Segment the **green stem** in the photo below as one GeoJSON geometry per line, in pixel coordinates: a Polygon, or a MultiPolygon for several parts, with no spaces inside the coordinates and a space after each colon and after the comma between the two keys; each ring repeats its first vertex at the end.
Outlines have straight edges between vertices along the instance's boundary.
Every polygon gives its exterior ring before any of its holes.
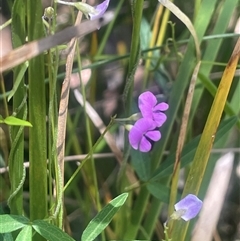
{"type": "MultiPolygon", "coordinates": [[[[46,102],[44,77],[44,60],[43,55],[41,55],[29,61],[29,117],[30,121],[33,126],[30,130],[29,135],[29,164],[30,162],[29,171],[30,205],[30,220],[42,219],[47,217],[47,160],[46,127],[46,102]]],[[[27,2],[27,16],[28,38],[30,41],[44,37],[44,33],[42,19],[42,5],[40,0],[33,1],[29,0],[27,2]]],[[[46,240],[39,235],[34,235],[33,240],[35,241],[46,240]]]]}
{"type": "Polygon", "coordinates": [[[148,191],[146,187],[144,186],[143,186],[140,191],[133,209],[131,218],[127,226],[127,229],[123,237],[123,240],[133,240],[135,239],[140,228],[140,226],[145,210],[148,203],[149,196],[150,196],[148,191]]]}

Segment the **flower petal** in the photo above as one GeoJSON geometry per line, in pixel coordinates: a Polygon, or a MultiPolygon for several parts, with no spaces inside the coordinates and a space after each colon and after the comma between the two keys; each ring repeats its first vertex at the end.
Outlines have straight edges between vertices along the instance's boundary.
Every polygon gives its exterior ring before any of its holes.
{"type": "Polygon", "coordinates": [[[157,141],[160,140],[161,136],[161,135],[160,131],[156,130],[152,131],[148,131],[145,135],[146,136],[151,140],[153,141],[157,141]]]}
{"type": "Polygon", "coordinates": [[[146,137],[143,136],[140,143],[139,148],[140,151],[143,152],[147,152],[151,150],[151,146],[152,146],[150,142],[148,141],[146,137]]]}
{"type": "MultiPolygon", "coordinates": [[[[129,142],[132,147],[137,150],[138,149],[140,149],[140,151],[145,152],[149,151],[151,148],[151,144],[144,135],[146,135],[150,130],[150,132],[154,130],[156,128],[156,124],[152,119],[142,118],[137,121],[136,122],[129,132],[129,142]]],[[[151,135],[150,133],[150,137],[152,137],[153,139],[157,139],[159,134],[154,134],[154,133],[151,135]]]]}
{"type": "Polygon", "coordinates": [[[153,113],[153,119],[155,122],[157,126],[158,127],[162,126],[167,119],[167,117],[164,113],[160,112],[158,113],[153,113]]]}
{"type": "Polygon", "coordinates": [[[146,91],[139,96],[138,101],[138,106],[143,116],[143,117],[147,117],[151,118],[152,112],[152,108],[157,104],[157,100],[155,96],[149,91],[146,91]]]}
{"type": "Polygon", "coordinates": [[[132,147],[137,150],[139,148],[139,144],[141,140],[142,136],[142,132],[138,129],[133,126],[131,130],[129,132],[129,142],[132,147]]]}
{"type": "Polygon", "coordinates": [[[152,119],[148,118],[142,118],[137,121],[136,122],[134,125],[135,128],[137,128],[144,133],[150,130],[154,130],[156,128],[156,124],[152,119]]]}
{"type": "Polygon", "coordinates": [[[176,211],[181,210],[186,210],[186,212],[181,217],[183,220],[188,221],[193,218],[198,214],[202,207],[202,202],[199,198],[192,194],[189,194],[184,198],[174,205],[176,211]]]}
{"type": "Polygon", "coordinates": [[[167,103],[163,102],[162,102],[158,104],[153,108],[154,113],[156,111],[166,111],[169,107],[169,105],[167,103]]]}
{"type": "Polygon", "coordinates": [[[139,96],[138,101],[139,105],[149,105],[153,107],[157,104],[157,100],[154,94],[149,91],[145,91],[147,92],[144,92],[139,96]]]}
{"type": "Polygon", "coordinates": [[[91,20],[98,19],[96,18],[101,18],[106,11],[108,7],[110,0],[106,0],[104,1],[100,4],[94,7],[95,9],[95,13],[90,13],[88,14],[91,20]]]}

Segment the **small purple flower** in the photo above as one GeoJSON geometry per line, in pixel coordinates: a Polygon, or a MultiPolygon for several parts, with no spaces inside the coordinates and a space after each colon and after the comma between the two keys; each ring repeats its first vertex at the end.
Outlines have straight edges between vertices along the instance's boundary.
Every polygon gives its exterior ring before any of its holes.
{"type": "Polygon", "coordinates": [[[200,211],[202,207],[202,201],[196,196],[192,194],[188,194],[187,196],[174,205],[176,211],[171,217],[171,218],[176,219],[182,218],[183,220],[188,221],[196,216],[200,211]]]}
{"type": "Polygon", "coordinates": [[[168,109],[168,104],[164,102],[157,104],[157,99],[150,91],[146,91],[139,96],[138,103],[139,108],[143,117],[145,118],[149,118],[155,121],[157,127],[158,127],[162,126],[165,121],[166,121],[167,117],[162,111],[164,111],[168,109]]]}
{"type": "Polygon", "coordinates": [[[156,141],[160,140],[161,136],[161,135],[160,131],[156,130],[156,123],[152,120],[148,118],[142,118],[138,120],[131,129],[129,133],[129,141],[132,147],[137,150],[138,149],[142,152],[149,152],[152,146],[151,141],[156,141]]]}
{"type": "Polygon", "coordinates": [[[106,0],[104,1],[100,4],[94,7],[95,11],[94,13],[90,13],[88,14],[91,20],[92,20],[102,17],[103,15],[106,11],[108,7],[110,0],[106,0]]]}
{"type": "Polygon", "coordinates": [[[56,0],[56,2],[62,4],[70,6],[72,6],[76,7],[79,11],[83,12],[85,16],[91,20],[97,19],[102,17],[106,11],[108,7],[110,0],[106,0],[101,3],[102,4],[97,5],[94,7],[89,5],[89,4],[81,2],[68,2],[60,0],[56,0]]]}

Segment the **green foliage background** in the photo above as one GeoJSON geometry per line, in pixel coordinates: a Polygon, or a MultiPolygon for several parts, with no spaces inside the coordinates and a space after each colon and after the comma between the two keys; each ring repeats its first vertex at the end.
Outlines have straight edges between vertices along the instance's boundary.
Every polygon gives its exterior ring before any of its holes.
{"type": "MultiPolygon", "coordinates": [[[[157,1],[131,0],[112,1],[107,9],[115,14],[113,19],[105,26],[79,39],[71,49],[67,47],[69,43],[63,43],[23,63],[1,73],[0,164],[1,171],[0,176],[0,240],[165,240],[163,224],[171,214],[175,202],[188,193],[196,194],[203,200],[207,191],[214,167],[222,152],[227,149],[233,149],[235,159],[232,178],[228,188],[232,190],[226,197],[225,206],[232,202],[233,215],[230,224],[234,232],[225,234],[219,223],[217,231],[223,240],[232,240],[239,237],[236,229],[240,222],[237,212],[240,206],[239,195],[233,196],[239,189],[239,178],[235,173],[239,162],[240,136],[239,132],[240,88],[238,65],[239,55],[227,66],[234,48],[239,38],[239,33],[234,33],[240,9],[239,0],[227,0],[179,1],[175,4],[192,21],[201,52],[200,60],[196,55],[196,44],[181,16],[171,12],[157,1]],[[124,119],[138,112],[137,99],[144,90],[149,90],[156,94],[159,100],[167,102],[170,107],[166,113],[168,117],[167,121],[160,130],[162,135],[161,140],[153,145],[151,152],[144,153],[131,149],[124,124],[134,124],[130,119],[124,119]],[[200,69],[195,73],[197,77],[188,121],[182,118],[195,66],[201,61],[200,69]],[[68,106],[66,129],[66,138],[59,139],[59,110],[63,102],[68,106]],[[77,89],[70,89],[69,96],[60,94],[65,81],[76,78],[76,74],[81,74],[80,85],[77,89]],[[61,146],[64,151],[65,163],[61,165],[59,151],[61,146]],[[173,175],[176,158],[180,154],[180,162],[176,174],[173,175]],[[187,127],[185,135],[181,137],[180,132],[183,122],[187,127]],[[183,143],[182,151],[177,148],[179,139],[183,143]],[[80,104],[76,96],[80,94],[83,99],[80,104]],[[83,74],[86,70],[90,75],[87,80],[83,74]],[[69,62],[69,55],[73,62],[73,68],[69,62]],[[178,181],[183,182],[183,186],[177,185],[178,181]],[[89,105],[93,108],[93,112],[89,112],[89,105]],[[58,146],[59,141],[65,145],[58,146]],[[72,49],[72,58],[69,54],[72,49]],[[99,116],[103,123],[99,122],[99,116]]],[[[76,9],[51,2],[36,0],[10,0],[2,3],[2,15],[11,20],[10,27],[13,50],[33,40],[38,40],[75,24],[80,15],[76,9]],[[43,18],[44,8],[52,6],[56,13],[51,20],[43,18]]],[[[180,221],[170,225],[169,236],[173,240],[190,240],[195,220],[188,223],[180,221]]]]}

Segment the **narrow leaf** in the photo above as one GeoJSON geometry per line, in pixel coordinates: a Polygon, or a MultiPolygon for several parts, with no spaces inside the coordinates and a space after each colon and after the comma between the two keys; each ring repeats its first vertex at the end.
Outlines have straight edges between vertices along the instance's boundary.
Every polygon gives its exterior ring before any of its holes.
{"type": "Polygon", "coordinates": [[[5,215],[0,215],[0,233],[7,233],[12,232],[19,229],[23,227],[30,222],[29,221],[29,220],[23,216],[13,215],[3,214],[5,215]]]}
{"type": "MultiPolygon", "coordinates": [[[[151,178],[150,182],[153,182],[162,178],[170,175],[173,171],[173,167],[174,163],[175,153],[171,154],[160,167],[156,169],[151,178]]],[[[183,150],[181,160],[181,168],[185,167],[186,166],[192,162],[195,153],[201,136],[198,136],[193,139],[190,143],[186,144],[183,150]]],[[[218,143],[231,129],[236,123],[238,118],[236,117],[231,117],[220,124],[218,132],[217,132],[214,146],[218,145],[218,143]]]]}
{"type": "Polygon", "coordinates": [[[24,227],[18,235],[15,241],[31,241],[32,239],[32,226],[28,225],[24,227]]]}
{"type": "Polygon", "coordinates": [[[124,204],[128,196],[128,193],[123,193],[114,199],[105,206],[90,222],[84,231],[81,238],[82,241],[89,241],[93,240],[105,229],[121,206],[124,204]]]}
{"type": "Polygon", "coordinates": [[[170,188],[164,185],[163,185],[159,182],[149,182],[151,183],[147,184],[147,188],[150,193],[161,201],[165,203],[167,203],[169,202],[170,192],[170,188]]]}
{"type": "Polygon", "coordinates": [[[33,223],[32,228],[33,226],[34,230],[46,239],[50,241],[74,241],[73,237],[72,239],[71,237],[56,226],[53,225],[45,221],[41,220],[34,220],[33,223]]]}
{"type": "Polygon", "coordinates": [[[20,68],[20,70],[18,74],[14,83],[13,89],[11,90],[9,95],[7,99],[9,102],[10,100],[13,96],[17,90],[19,86],[20,85],[24,75],[28,67],[28,62],[25,62],[20,68]]]}
{"type": "Polygon", "coordinates": [[[12,236],[11,233],[7,233],[3,234],[0,233],[0,241],[14,241],[12,236]]]}
{"type": "Polygon", "coordinates": [[[32,127],[32,124],[30,122],[23,120],[20,119],[13,116],[9,116],[4,119],[4,123],[8,124],[6,125],[22,126],[27,126],[32,127]]]}
{"type": "Polygon", "coordinates": [[[150,157],[148,153],[143,153],[137,150],[131,149],[131,163],[134,168],[134,169],[137,173],[139,177],[142,181],[146,181],[149,179],[150,175],[150,167],[151,163],[150,161],[150,157]]]}
{"type": "Polygon", "coordinates": [[[198,39],[197,34],[193,25],[189,18],[181,11],[178,7],[168,0],[159,0],[159,2],[167,8],[179,19],[183,22],[188,29],[192,35],[195,43],[197,59],[200,60],[200,56],[201,56],[199,40],[198,39]]]}

